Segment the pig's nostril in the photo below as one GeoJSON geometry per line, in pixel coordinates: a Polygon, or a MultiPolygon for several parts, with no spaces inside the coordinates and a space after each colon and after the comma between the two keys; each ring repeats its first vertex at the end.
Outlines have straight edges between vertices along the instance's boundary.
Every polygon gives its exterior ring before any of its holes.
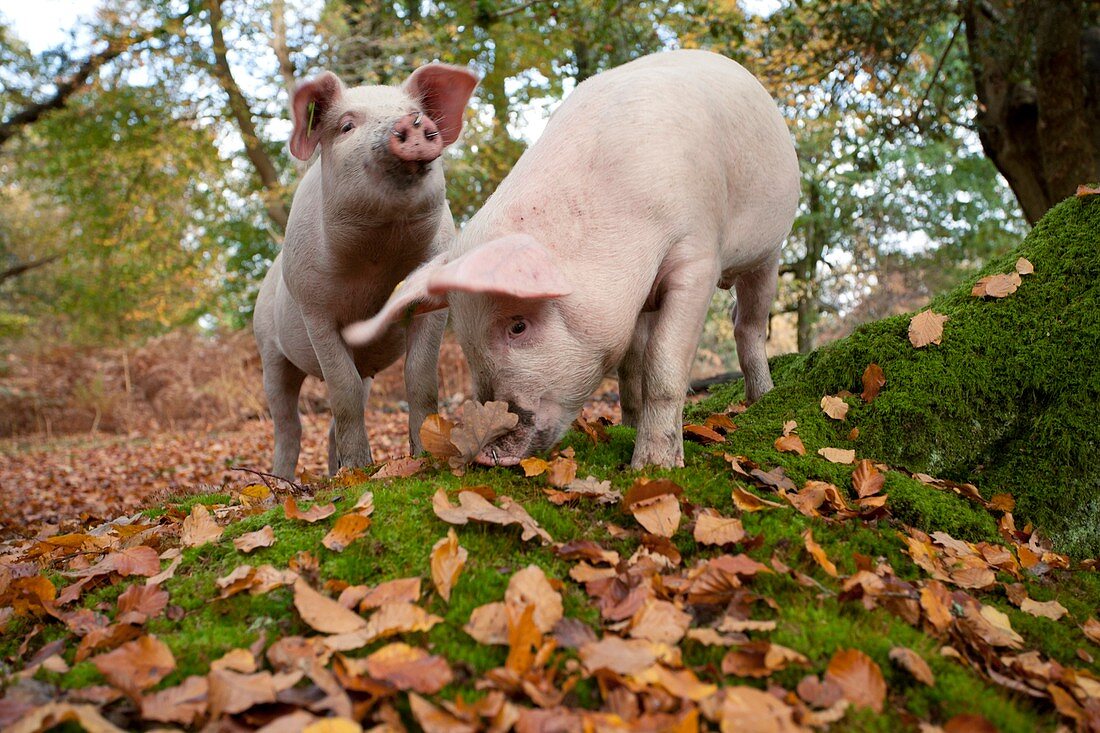
{"type": "Polygon", "coordinates": [[[439,130],[435,130],[431,131],[425,133],[425,139],[433,139],[439,135],[439,130]]]}
{"type": "Polygon", "coordinates": [[[400,142],[404,142],[406,139],[406,134],[394,128],[391,131],[394,137],[397,138],[400,142]]]}

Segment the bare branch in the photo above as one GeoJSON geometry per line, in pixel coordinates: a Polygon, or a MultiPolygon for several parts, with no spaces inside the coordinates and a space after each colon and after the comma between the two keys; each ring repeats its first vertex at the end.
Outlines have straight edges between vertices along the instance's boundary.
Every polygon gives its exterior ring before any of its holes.
{"type": "Polygon", "coordinates": [[[273,474],[242,466],[233,466],[230,470],[246,472],[258,476],[269,489],[276,492],[276,487],[271,484],[269,479],[272,479],[283,482],[300,495],[307,493],[305,488],[301,485],[295,482],[273,474]]]}
{"type": "Polygon", "coordinates": [[[946,45],[938,59],[931,76],[922,95],[913,112],[911,123],[915,128],[918,124],[919,118],[927,102],[944,64],[963,25],[964,20],[961,16],[954,28],[946,45]]]}
{"type": "Polygon", "coordinates": [[[280,73],[289,96],[292,99],[296,83],[296,73],[287,42],[287,33],[285,15],[285,0],[272,0],[272,6],[271,11],[273,36],[271,41],[271,45],[278,60],[280,73]]]}
{"type": "Polygon", "coordinates": [[[21,263],[0,272],[0,284],[5,281],[22,275],[30,271],[49,264],[61,258],[61,254],[54,254],[37,260],[29,262],[21,263]]]}
{"type": "MultiPolygon", "coordinates": [[[[285,0],[272,0],[271,14],[272,30],[271,45],[278,61],[279,68],[287,94],[287,112],[291,110],[296,83],[296,72],[287,41],[287,33],[285,15],[285,0]]],[[[300,176],[307,168],[307,162],[293,159],[295,168],[300,176]]]]}
{"type": "Polygon", "coordinates": [[[513,7],[492,14],[489,20],[490,23],[520,12],[532,7],[546,2],[548,0],[529,0],[529,1],[513,7]]]}

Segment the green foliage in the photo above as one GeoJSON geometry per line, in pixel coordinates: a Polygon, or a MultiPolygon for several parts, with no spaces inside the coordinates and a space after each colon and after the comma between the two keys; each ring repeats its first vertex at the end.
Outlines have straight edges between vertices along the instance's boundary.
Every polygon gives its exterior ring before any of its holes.
{"type": "MultiPolygon", "coordinates": [[[[768,17],[747,16],[737,2],[572,0],[553,2],[410,2],[406,0],[328,0],[315,20],[312,7],[288,2],[286,31],[279,33],[268,6],[225,0],[223,32],[267,156],[285,183],[294,179],[284,144],[288,77],[330,67],[349,83],[398,84],[417,66],[435,60],[472,65],[483,77],[467,119],[464,142],[447,152],[448,197],[457,221],[464,222],[484,203],[535,134],[525,127],[584,78],[647,53],[677,47],[710,49],[745,62],[780,99],[801,151],[807,195],[788,248],[791,271],[783,287],[780,310],[797,310],[805,346],[821,312],[844,311],[896,288],[926,296],[956,266],[970,267],[1005,249],[1005,231],[1019,231],[1016,209],[967,130],[972,94],[962,43],[951,43],[953,16],[940,0],[900,4],[786,3],[768,17]],[[269,48],[281,38],[290,52],[278,65],[269,48]],[[914,234],[931,256],[900,248],[914,234]]],[[[67,260],[9,285],[16,313],[60,322],[66,335],[77,340],[119,340],[156,333],[199,317],[240,327],[250,319],[254,294],[281,240],[265,209],[265,197],[288,198],[282,183],[266,192],[239,142],[241,136],[214,75],[206,13],[198,10],[147,47],[124,54],[91,87],[6,146],[21,161],[0,175],[0,258],[17,262],[44,251],[64,251],[67,260]]],[[[43,97],[49,79],[69,73],[82,49],[66,48],[32,55],[5,27],[0,39],[4,86],[0,114],[7,115],[43,97]]],[[[99,37],[120,37],[133,27],[155,27],[180,10],[169,4],[110,0],[90,32],[99,37]]],[[[712,349],[732,360],[724,317],[716,314],[708,331],[712,349]]],[[[865,318],[890,308],[883,302],[865,318]]]]}
{"type": "Polygon", "coordinates": [[[31,218],[45,218],[59,240],[37,242],[40,253],[64,253],[63,261],[34,274],[47,293],[49,309],[64,315],[72,340],[89,342],[152,334],[195,319],[210,307],[209,272],[212,263],[205,251],[207,242],[195,215],[209,197],[220,195],[205,182],[215,174],[217,158],[211,133],[166,111],[176,104],[155,87],[118,86],[98,94],[76,97],[68,108],[39,123],[33,135],[20,140],[2,177],[4,189],[28,198],[31,218]]]}
{"type": "Polygon", "coordinates": [[[30,323],[30,319],[22,315],[0,311],[0,339],[17,337],[23,334],[30,323]]]}
{"type": "Polygon", "coordinates": [[[984,156],[963,120],[974,114],[973,93],[963,45],[952,40],[957,30],[944,2],[908,3],[790,3],[761,22],[757,39],[763,58],[753,68],[776,94],[792,125],[802,166],[804,194],[800,213],[787,244],[779,310],[797,313],[799,351],[810,351],[819,321],[832,326],[855,303],[863,301],[862,321],[902,310],[1010,248],[1025,228],[1017,204],[998,179],[994,165],[984,156]],[[924,96],[934,85],[939,92],[932,102],[924,96]],[[943,51],[942,63],[931,55],[943,51]]]}

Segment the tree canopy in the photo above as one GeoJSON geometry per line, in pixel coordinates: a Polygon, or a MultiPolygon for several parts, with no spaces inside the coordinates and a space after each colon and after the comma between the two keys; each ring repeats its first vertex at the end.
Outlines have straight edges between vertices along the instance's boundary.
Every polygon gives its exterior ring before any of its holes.
{"type": "Polygon", "coordinates": [[[957,268],[973,268],[1004,249],[1070,187],[1100,177],[1097,113],[1100,41],[1097,11],[1083,0],[1056,4],[911,0],[902,3],[785,1],[765,15],[730,0],[643,0],[480,0],[476,3],[412,0],[329,0],[321,6],[289,0],[247,3],[236,0],[105,0],[84,34],[96,40],[32,52],[0,15],[0,283],[8,322],[37,322],[71,340],[127,340],[195,321],[236,326],[247,322],[258,282],[279,245],[299,166],[286,154],[288,92],[296,81],[329,67],[350,83],[398,83],[419,65],[435,60],[472,65],[482,76],[462,142],[448,153],[448,195],[460,223],[476,211],[536,134],[546,111],[585,78],[643,54],[676,47],[708,48],[743,62],[778,99],[798,144],[804,179],[802,212],[789,243],[779,309],[797,314],[799,349],[809,349],[826,318],[888,308],[889,292],[926,293],[957,268]]]}

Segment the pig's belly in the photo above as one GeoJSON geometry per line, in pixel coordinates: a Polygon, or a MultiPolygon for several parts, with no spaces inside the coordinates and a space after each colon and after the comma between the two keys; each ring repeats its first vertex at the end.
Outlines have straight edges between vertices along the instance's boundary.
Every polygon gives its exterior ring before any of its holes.
{"type": "MultiPolygon", "coordinates": [[[[278,330],[280,350],[289,361],[308,375],[323,379],[322,369],[307,332],[299,310],[295,307],[283,308],[278,315],[281,322],[278,330]]],[[[368,344],[350,348],[355,365],[361,377],[370,377],[394,363],[405,351],[405,329],[398,324],[388,329],[382,337],[368,344]]]]}

